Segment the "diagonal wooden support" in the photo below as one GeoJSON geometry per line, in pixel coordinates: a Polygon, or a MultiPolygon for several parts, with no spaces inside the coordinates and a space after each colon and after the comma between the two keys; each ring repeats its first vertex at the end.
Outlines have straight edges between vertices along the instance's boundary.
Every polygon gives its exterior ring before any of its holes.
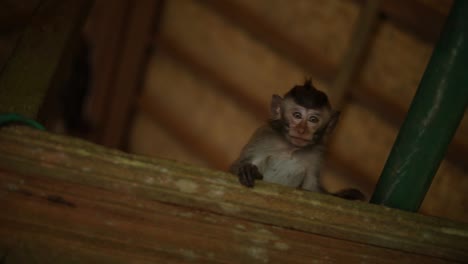
{"type": "Polygon", "coordinates": [[[23,127],[0,129],[0,199],[4,209],[0,212],[0,249],[19,258],[21,252],[34,255],[47,254],[39,249],[46,247],[68,261],[82,254],[85,259],[101,259],[125,261],[134,258],[140,261],[182,259],[194,259],[200,261],[260,261],[277,260],[284,263],[302,262],[315,257],[335,261],[360,262],[368,258],[374,263],[390,260],[420,263],[442,263],[468,260],[468,226],[450,221],[359,202],[352,202],[325,195],[306,192],[268,183],[259,182],[255,189],[248,189],[239,185],[235,177],[226,173],[194,167],[167,160],[151,159],[101,147],[84,141],[51,134],[23,127]],[[70,254],[61,254],[67,249],[77,249],[70,254]]]}

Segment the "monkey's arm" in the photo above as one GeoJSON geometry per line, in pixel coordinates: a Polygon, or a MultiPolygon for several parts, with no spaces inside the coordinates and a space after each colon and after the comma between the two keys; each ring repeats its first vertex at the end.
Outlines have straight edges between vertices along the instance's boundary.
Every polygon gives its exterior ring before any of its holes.
{"type": "Polygon", "coordinates": [[[238,160],[235,161],[230,168],[229,172],[237,176],[238,176],[239,182],[243,185],[247,187],[253,187],[256,179],[259,180],[263,179],[263,176],[258,167],[261,163],[261,159],[252,154],[252,149],[255,149],[251,146],[251,142],[244,147],[238,160]]]}
{"type": "Polygon", "coordinates": [[[256,179],[259,180],[263,179],[262,170],[266,152],[265,149],[267,145],[272,144],[265,139],[270,138],[271,131],[264,127],[260,127],[254,134],[246,145],[242,150],[240,156],[232,165],[229,170],[230,172],[238,177],[241,184],[248,187],[253,187],[256,179]]]}

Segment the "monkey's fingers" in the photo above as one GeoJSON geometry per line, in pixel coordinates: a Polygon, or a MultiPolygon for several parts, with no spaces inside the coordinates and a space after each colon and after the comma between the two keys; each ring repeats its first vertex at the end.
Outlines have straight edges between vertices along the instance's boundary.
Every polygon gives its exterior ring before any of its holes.
{"type": "Polygon", "coordinates": [[[252,176],[250,166],[242,166],[239,172],[239,182],[243,185],[250,188],[254,186],[254,179],[252,176]]]}
{"type": "Polygon", "coordinates": [[[243,174],[238,176],[239,180],[239,181],[243,186],[250,187],[250,188],[254,186],[254,184],[251,178],[250,180],[249,177],[250,176],[243,174]]]}
{"type": "Polygon", "coordinates": [[[259,172],[257,167],[255,166],[253,169],[252,174],[253,174],[255,179],[261,180],[263,179],[263,175],[259,172]]]}
{"type": "Polygon", "coordinates": [[[251,177],[254,179],[262,180],[263,179],[263,175],[260,173],[257,167],[258,166],[252,165],[250,165],[249,168],[251,177]]]}
{"type": "Polygon", "coordinates": [[[246,168],[249,170],[249,175],[252,180],[252,184],[255,179],[262,180],[263,178],[263,176],[259,171],[257,166],[252,164],[248,164],[250,165],[246,168]]]}

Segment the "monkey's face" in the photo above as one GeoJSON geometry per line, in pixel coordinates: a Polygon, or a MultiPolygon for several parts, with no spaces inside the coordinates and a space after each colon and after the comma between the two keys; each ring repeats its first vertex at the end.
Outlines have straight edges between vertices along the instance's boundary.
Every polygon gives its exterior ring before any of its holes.
{"type": "Polygon", "coordinates": [[[297,147],[304,147],[315,143],[314,140],[314,133],[324,126],[329,118],[329,112],[325,109],[309,109],[299,105],[290,100],[284,100],[283,105],[283,117],[286,124],[285,133],[286,139],[293,145],[297,147]]]}

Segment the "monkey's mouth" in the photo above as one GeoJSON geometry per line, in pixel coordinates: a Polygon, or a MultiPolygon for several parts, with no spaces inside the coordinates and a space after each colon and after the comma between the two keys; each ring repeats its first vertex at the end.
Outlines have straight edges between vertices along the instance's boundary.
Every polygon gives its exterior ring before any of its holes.
{"type": "Polygon", "coordinates": [[[303,138],[289,135],[290,141],[293,145],[299,146],[301,147],[306,145],[310,143],[310,140],[308,139],[303,138]]]}

